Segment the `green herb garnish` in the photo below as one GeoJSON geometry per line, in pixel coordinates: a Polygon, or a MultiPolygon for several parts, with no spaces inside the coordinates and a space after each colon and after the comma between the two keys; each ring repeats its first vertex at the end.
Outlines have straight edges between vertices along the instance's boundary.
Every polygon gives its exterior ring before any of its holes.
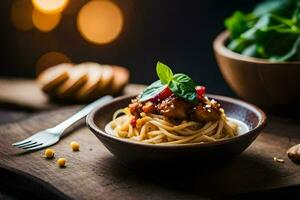
{"type": "Polygon", "coordinates": [[[225,20],[225,25],[230,33],[231,37],[227,47],[232,50],[243,55],[267,59],[275,61],[300,60],[300,0],[267,0],[257,5],[251,13],[245,14],[239,11],[237,11],[229,18],[225,20]]]}
{"type": "Polygon", "coordinates": [[[159,80],[158,80],[154,82],[145,89],[144,90],[140,95],[139,97],[139,101],[144,102],[142,101],[146,101],[152,98],[160,93],[164,90],[166,86],[159,80]]]}
{"type": "Polygon", "coordinates": [[[162,83],[168,85],[172,80],[174,75],[173,74],[172,70],[166,65],[160,62],[158,62],[156,67],[156,71],[159,78],[162,83]]]}
{"type": "Polygon", "coordinates": [[[193,80],[188,76],[182,73],[174,74],[173,73],[171,69],[166,65],[160,62],[158,62],[156,67],[156,71],[158,76],[160,80],[155,81],[155,82],[150,85],[141,93],[139,97],[139,101],[145,101],[149,100],[159,94],[167,87],[169,87],[172,92],[177,96],[189,101],[194,102],[198,101],[197,100],[197,95],[195,89],[195,84],[193,80]]]}

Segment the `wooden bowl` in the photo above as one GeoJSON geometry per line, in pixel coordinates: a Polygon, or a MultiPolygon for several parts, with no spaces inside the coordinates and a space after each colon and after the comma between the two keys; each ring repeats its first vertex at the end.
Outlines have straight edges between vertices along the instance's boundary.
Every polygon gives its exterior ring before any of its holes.
{"type": "Polygon", "coordinates": [[[212,95],[208,96],[220,102],[228,116],[239,120],[247,124],[249,128],[248,132],[240,135],[233,138],[210,143],[194,144],[176,144],[172,145],[152,144],[148,144],[137,142],[131,140],[120,138],[105,132],[105,127],[112,119],[113,113],[120,108],[126,107],[134,96],[126,96],[120,97],[107,104],[92,111],[87,118],[87,124],[90,129],[111,153],[126,163],[132,165],[136,165],[151,166],[159,164],[159,166],[176,162],[177,163],[185,163],[190,161],[195,162],[199,162],[207,164],[208,161],[217,161],[226,160],[240,154],[243,151],[251,144],[265,126],[266,124],[266,116],[263,111],[253,105],[242,101],[227,97],[212,95]]]}
{"type": "Polygon", "coordinates": [[[272,109],[280,107],[286,107],[300,101],[300,94],[299,90],[300,80],[299,76],[300,74],[300,62],[271,62],[267,60],[244,56],[228,49],[225,45],[229,37],[229,33],[226,31],[218,35],[213,44],[215,55],[220,69],[225,79],[229,85],[236,93],[240,97],[259,106],[269,109],[272,109]]]}

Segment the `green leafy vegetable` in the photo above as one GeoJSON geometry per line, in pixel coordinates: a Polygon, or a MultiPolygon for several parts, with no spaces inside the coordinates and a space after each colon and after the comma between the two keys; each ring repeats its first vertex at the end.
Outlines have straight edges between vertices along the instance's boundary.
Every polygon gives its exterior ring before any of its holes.
{"type": "Polygon", "coordinates": [[[247,56],[254,57],[258,55],[258,46],[255,44],[251,44],[251,45],[247,47],[243,50],[241,54],[247,56]]]}
{"type": "Polygon", "coordinates": [[[197,95],[195,89],[195,84],[193,80],[187,75],[180,73],[173,75],[173,73],[171,69],[166,65],[160,62],[158,62],[156,67],[156,71],[158,76],[160,80],[158,80],[153,83],[146,88],[139,96],[139,101],[143,102],[151,99],[158,95],[167,87],[169,87],[172,92],[177,96],[189,101],[193,102],[197,101],[197,95]]]}
{"type": "Polygon", "coordinates": [[[253,11],[253,15],[260,17],[261,16],[269,13],[270,14],[282,15],[288,17],[291,13],[293,10],[293,4],[298,0],[268,0],[259,4],[255,7],[253,11]]]}
{"type": "Polygon", "coordinates": [[[173,73],[171,69],[166,65],[160,62],[158,62],[156,67],[156,71],[158,76],[160,80],[163,84],[167,84],[168,85],[171,80],[172,82],[173,77],[173,73]]]}
{"type": "Polygon", "coordinates": [[[144,102],[142,101],[146,101],[152,98],[157,95],[165,89],[166,85],[162,84],[163,83],[159,80],[158,80],[154,82],[145,89],[139,96],[139,101],[144,102]]]}
{"type": "Polygon", "coordinates": [[[257,32],[258,32],[264,28],[270,25],[271,23],[271,16],[268,14],[266,14],[261,17],[254,26],[245,32],[240,35],[240,37],[244,39],[244,40],[248,40],[253,41],[257,39],[257,32]]]}
{"type": "Polygon", "coordinates": [[[247,16],[241,12],[240,11],[236,11],[233,15],[233,16],[225,20],[225,25],[227,28],[231,33],[232,38],[237,38],[237,37],[248,29],[249,29],[250,24],[249,26],[248,22],[250,17],[251,19],[251,16],[247,16]]]}
{"type": "Polygon", "coordinates": [[[240,38],[235,39],[230,42],[227,47],[231,50],[237,52],[237,53],[241,53],[251,42],[240,37],[240,38]]]}
{"type": "Polygon", "coordinates": [[[298,48],[300,44],[299,40],[300,34],[300,0],[269,0],[261,3],[256,6],[252,13],[245,14],[239,11],[235,12],[231,17],[225,20],[225,25],[230,33],[232,35],[227,47],[231,50],[246,56],[249,56],[268,59],[272,61],[300,60],[300,48],[298,48]]]}
{"type": "Polygon", "coordinates": [[[275,55],[271,57],[270,58],[271,61],[282,61],[289,60],[294,56],[296,56],[298,59],[300,55],[299,56],[300,50],[299,52],[300,44],[300,35],[298,38],[291,48],[286,54],[278,56],[275,55]]]}
{"type": "Polygon", "coordinates": [[[195,91],[195,84],[193,80],[188,76],[184,74],[180,73],[176,74],[175,74],[172,81],[170,82],[169,86],[172,92],[176,95],[182,98],[194,102],[192,101],[196,101],[197,97],[197,95],[195,91]]]}

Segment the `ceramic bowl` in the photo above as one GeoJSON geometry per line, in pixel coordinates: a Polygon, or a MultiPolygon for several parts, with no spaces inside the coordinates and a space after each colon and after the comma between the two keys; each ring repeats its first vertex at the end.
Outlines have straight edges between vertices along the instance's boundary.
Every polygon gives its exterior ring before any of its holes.
{"type": "Polygon", "coordinates": [[[95,135],[104,145],[110,152],[123,161],[128,164],[134,164],[139,165],[143,164],[150,165],[160,163],[160,165],[168,163],[191,161],[198,161],[203,163],[214,160],[225,160],[240,154],[242,152],[250,145],[259,134],[266,124],[266,116],[263,111],[255,106],[240,100],[216,95],[210,95],[208,96],[220,102],[228,116],[239,120],[248,125],[249,131],[233,138],[210,143],[188,144],[161,145],[159,144],[148,144],[137,142],[131,140],[120,138],[105,132],[105,127],[112,119],[113,113],[120,108],[126,107],[134,96],[124,96],[115,99],[111,102],[92,111],[87,118],[87,124],[90,129],[95,135]]]}

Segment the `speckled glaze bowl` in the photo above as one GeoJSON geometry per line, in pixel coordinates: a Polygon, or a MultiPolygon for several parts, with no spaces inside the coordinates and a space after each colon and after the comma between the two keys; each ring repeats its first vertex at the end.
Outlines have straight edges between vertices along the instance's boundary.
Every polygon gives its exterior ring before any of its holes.
{"type": "Polygon", "coordinates": [[[87,118],[87,124],[90,129],[105,146],[110,152],[123,161],[128,164],[143,165],[152,165],[159,162],[160,164],[177,162],[196,161],[204,162],[214,160],[228,159],[240,154],[242,152],[251,144],[265,126],[267,121],[265,113],[260,109],[255,106],[240,100],[222,96],[213,95],[209,95],[209,97],[217,100],[224,107],[227,116],[237,119],[248,125],[249,131],[233,138],[210,143],[194,144],[175,144],[173,145],[147,144],[136,142],[126,139],[122,139],[105,132],[105,127],[112,119],[113,113],[120,108],[126,107],[134,96],[124,96],[115,99],[111,102],[92,111],[87,118]]]}

